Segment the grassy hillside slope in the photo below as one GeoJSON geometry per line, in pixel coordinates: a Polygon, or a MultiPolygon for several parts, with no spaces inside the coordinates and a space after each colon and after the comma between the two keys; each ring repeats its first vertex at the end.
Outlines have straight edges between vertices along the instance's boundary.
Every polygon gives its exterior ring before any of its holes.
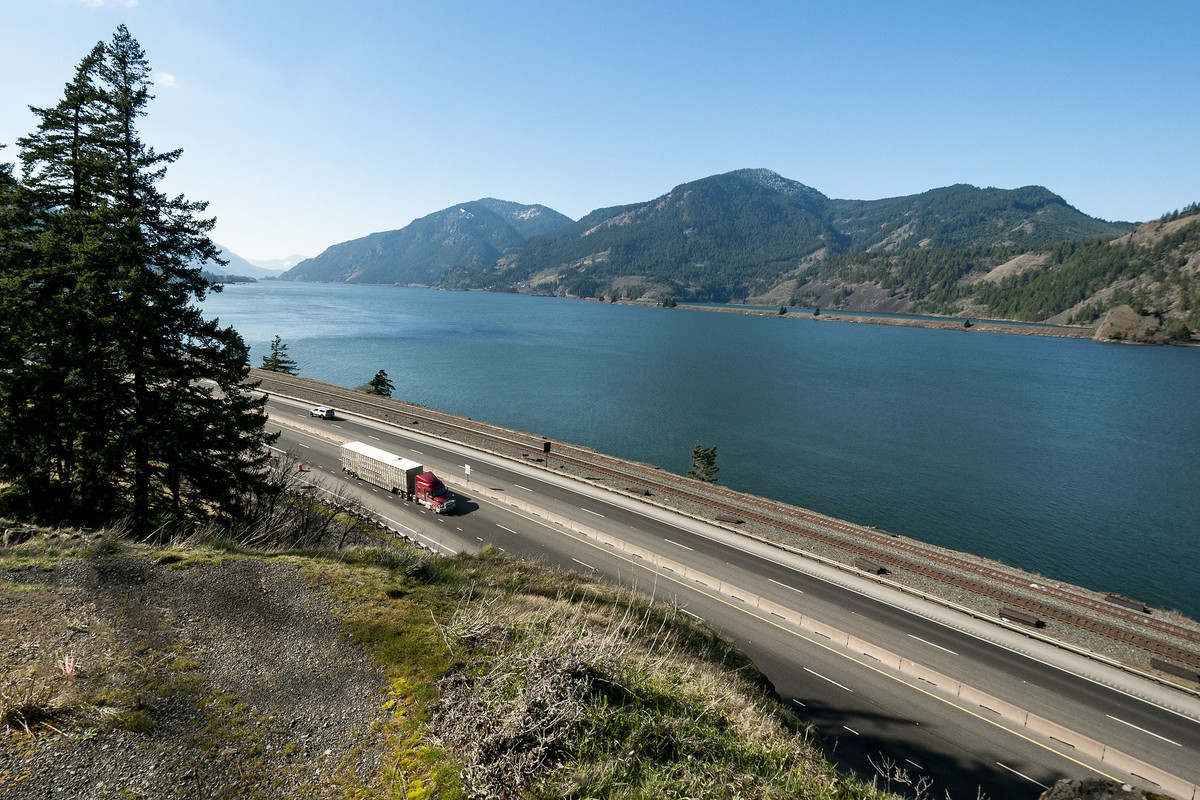
{"type": "Polygon", "coordinates": [[[149,548],[108,534],[40,533],[0,551],[0,615],[14,623],[0,630],[0,731],[0,790],[12,798],[54,792],[101,797],[254,797],[457,798],[470,796],[617,798],[706,797],[882,798],[883,792],[834,773],[803,724],[776,700],[753,665],[726,640],[672,608],[624,589],[486,552],[477,557],[440,558],[412,548],[382,544],[337,551],[258,552],[217,538],[180,547],[149,548]]]}

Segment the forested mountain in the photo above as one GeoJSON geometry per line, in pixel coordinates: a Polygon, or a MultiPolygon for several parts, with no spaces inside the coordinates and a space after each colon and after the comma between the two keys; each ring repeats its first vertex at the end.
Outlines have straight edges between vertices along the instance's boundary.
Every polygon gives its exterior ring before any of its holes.
{"type": "Polygon", "coordinates": [[[1029,186],[1008,190],[959,184],[909,196],[870,201],[832,200],[833,225],[850,239],[849,251],[891,250],[990,245],[1029,245],[1117,236],[1127,232],[1133,226],[1122,223],[1112,223],[1086,216],[1066,203],[1061,197],[1040,186],[1029,186]]]}
{"type": "Polygon", "coordinates": [[[378,233],[332,246],[316,257],[303,261],[282,275],[280,279],[293,280],[433,286],[439,283],[448,270],[455,268],[476,269],[494,262],[516,244],[529,237],[546,233],[571,222],[570,218],[542,205],[526,205],[489,198],[450,207],[417,220],[402,229],[378,233]]]}
{"type": "Polygon", "coordinates": [[[787,294],[815,267],[840,253],[992,245],[1042,245],[1066,239],[1113,237],[1129,232],[1132,224],[1104,222],[1084,215],[1041,186],[1005,190],[956,185],[911,196],[873,201],[832,200],[816,190],[767,170],[739,170],[684,184],[649,202],[594,211],[578,222],[521,243],[494,264],[457,268],[446,277],[443,286],[631,299],[671,297],[716,303],[787,294]]]}
{"type": "Polygon", "coordinates": [[[1124,304],[1199,329],[1196,241],[1200,236],[1195,207],[1143,226],[1088,217],[1045,188],[1032,186],[1009,190],[956,185],[909,196],[869,201],[831,199],[815,189],[763,169],[748,168],[683,184],[651,201],[595,210],[576,223],[547,208],[487,199],[445,209],[400,229],[337,245],[285,272],[285,279],[421,285],[628,300],[733,302],[868,311],[914,312],[1038,321],[1092,323],[1107,309],[1124,304]]]}
{"type": "Polygon", "coordinates": [[[829,199],[816,190],[764,170],[746,170],[684,184],[663,197],[643,203],[594,211],[578,222],[524,242],[497,263],[478,269],[455,270],[444,282],[448,288],[482,288],[591,296],[618,295],[634,299],[665,294],[724,303],[777,280],[780,275],[796,269],[800,260],[830,246],[839,249],[849,242],[833,228],[829,219],[829,199]]]}

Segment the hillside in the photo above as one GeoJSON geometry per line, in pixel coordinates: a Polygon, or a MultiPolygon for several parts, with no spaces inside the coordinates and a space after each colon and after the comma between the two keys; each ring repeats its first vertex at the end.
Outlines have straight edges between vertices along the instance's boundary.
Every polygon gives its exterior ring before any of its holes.
{"type": "Polygon", "coordinates": [[[1011,190],[977,187],[960,184],[915,195],[871,201],[836,200],[832,202],[833,225],[851,240],[847,252],[890,251],[937,248],[1012,245],[1023,246],[1115,236],[1128,231],[1131,226],[1123,223],[1111,223],[1089,217],[1070,206],[1059,196],[1040,186],[1029,186],[1011,190]]]}
{"type": "Polygon", "coordinates": [[[1129,232],[1133,225],[1106,222],[1087,217],[1044,188],[988,189],[959,185],[905,197],[873,201],[832,200],[816,190],[762,168],[721,174],[685,184],[652,201],[595,211],[578,222],[523,242],[493,265],[453,270],[442,284],[447,288],[470,288],[630,299],[672,298],[695,301],[726,302],[766,297],[786,302],[807,273],[831,257],[848,252],[891,252],[943,247],[1044,245],[1067,239],[1113,237],[1129,232]]]}
{"type": "Polygon", "coordinates": [[[1195,211],[1145,224],[1120,237],[1055,243],[1049,246],[996,245],[965,248],[944,247],[918,251],[844,254],[830,258],[793,292],[804,303],[832,309],[897,311],[1091,325],[1110,309],[1128,305],[1139,314],[1165,322],[1175,339],[1188,339],[1187,330],[1200,330],[1200,213],[1195,211]]]}
{"type": "Polygon", "coordinates": [[[474,269],[493,263],[515,245],[529,237],[544,234],[570,222],[569,218],[545,206],[521,204],[488,198],[453,206],[416,220],[402,229],[378,233],[332,246],[316,257],[303,261],[280,276],[284,280],[437,286],[447,271],[456,268],[474,269]]]}
{"type": "Polygon", "coordinates": [[[829,797],[882,800],[892,796],[833,770],[808,727],[779,702],[753,665],[727,641],[666,603],[650,602],[632,591],[486,551],[478,556],[435,557],[417,548],[380,543],[342,550],[258,551],[241,542],[219,540],[155,548],[122,540],[114,533],[88,534],[45,532],[0,548],[0,607],[8,624],[0,632],[0,736],[0,791],[6,796],[337,798],[592,797],[829,797]]]}
{"type": "Polygon", "coordinates": [[[707,302],[974,317],[1095,326],[1106,312],[1124,305],[1156,319],[1155,324],[1118,325],[1114,337],[1155,341],[1186,340],[1199,326],[1195,207],[1140,227],[1090,218],[1044,187],[1029,186],[1011,190],[955,185],[908,196],[869,201],[832,199],[815,189],[765,169],[745,169],[686,183],[651,201],[595,210],[576,222],[545,207],[485,199],[452,207],[412,222],[408,227],[339,244],[287,271],[283,279],[413,285],[559,295],[611,300],[707,302]]]}

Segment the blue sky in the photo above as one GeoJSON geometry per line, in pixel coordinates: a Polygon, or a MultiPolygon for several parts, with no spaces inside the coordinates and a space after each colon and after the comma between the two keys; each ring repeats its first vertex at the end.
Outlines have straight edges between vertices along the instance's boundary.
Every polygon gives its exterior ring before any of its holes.
{"type": "Polygon", "coordinates": [[[558,2],[226,0],[5,0],[0,7],[0,144],[0,160],[14,161],[15,140],[36,127],[28,105],[53,105],[89,48],[125,23],[144,48],[156,75],[155,98],[141,127],[144,140],[160,150],[184,148],[163,188],[206,202],[219,221],[212,238],[248,259],[316,254],[332,244],[403,225],[447,206],[484,197],[545,204],[576,219],[595,208],[653,199],[681,183],[743,167],[767,167],[835,198],[879,199],[960,183],[1006,188],[1042,184],[1085,213],[1110,220],[1144,221],[1200,200],[1200,6],[1192,2],[762,2],[558,2]]]}

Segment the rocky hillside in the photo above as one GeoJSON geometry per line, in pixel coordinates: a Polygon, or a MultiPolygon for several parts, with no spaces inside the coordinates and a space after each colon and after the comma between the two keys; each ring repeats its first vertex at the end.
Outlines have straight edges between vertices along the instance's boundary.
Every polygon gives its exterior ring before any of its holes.
{"type": "Polygon", "coordinates": [[[965,317],[984,317],[1067,324],[1094,325],[1110,311],[1126,306],[1137,320],[1132,322],[1120,313],[1118,330],[1135,331],[1146,340],[1187,340],[1191,331],[1200,330],[1200,208],[1141,225],[1121,237],[1056,243],[1050,246],[999,246],[874,253],[856,253],[837,255],[785,290],[796,303],[832,309],[929,313],[965,317]],[[1158,332],[1142,336],[1148,327],[1158,332]]]}
{"type": "Polygon", "coordinates": [[[378,233],[332,246],[316,257],[301,262],[280,276],[282,280],[291,280],[437,286],[448,270],[455,268],[475,269],[493,263],[515,245],[529,237],[547,233],[571,222],[569,218],[545,206],[521,204],[488,198],[450,207],[417,220],[402,229],[378,233]]]}

